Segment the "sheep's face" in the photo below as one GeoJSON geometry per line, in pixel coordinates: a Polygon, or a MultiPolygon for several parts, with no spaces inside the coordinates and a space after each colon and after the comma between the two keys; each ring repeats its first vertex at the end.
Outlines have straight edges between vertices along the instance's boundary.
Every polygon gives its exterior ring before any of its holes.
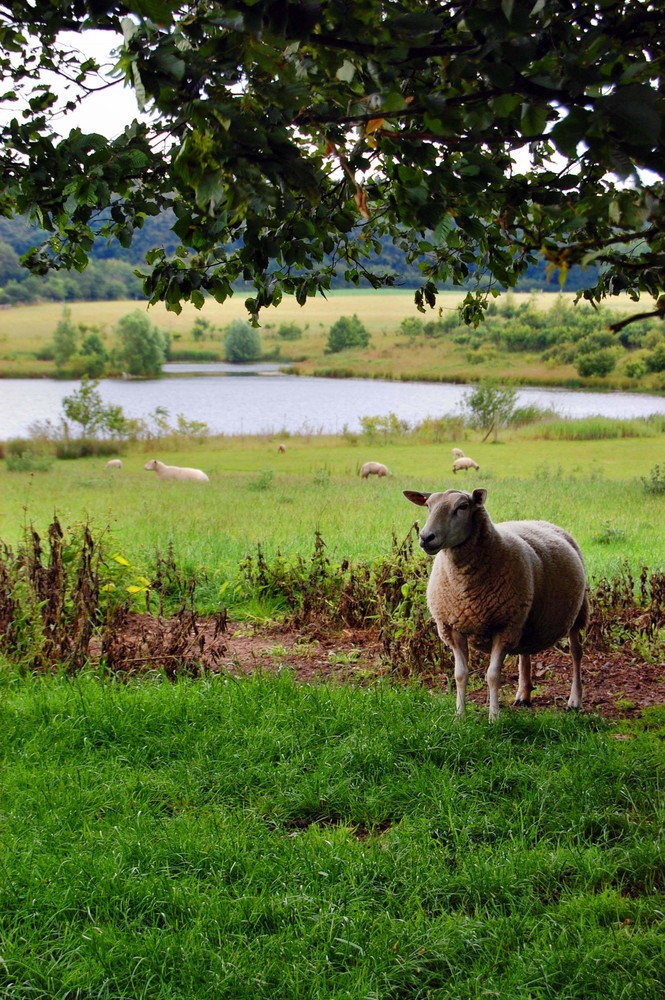
{"type": "Polygon", "coordinates": [[[154,459],[147,462],[144,466],[144,470],[149,471],[156,471],[157,467],[157,460],[154,459]]]}
{"type": "Polygon", "coordinates": [[[404,491],[404,495],[413,503],[428,508],[429,516],[419,536],[419,542],[424,551],[432,556],[443,549],[455,548],[467,541],[473,530],[474,511],[483,506],[487,493],[485,489],[478,489],[470,493],[453,490],[429,494],[410,491],[404,491]]]}

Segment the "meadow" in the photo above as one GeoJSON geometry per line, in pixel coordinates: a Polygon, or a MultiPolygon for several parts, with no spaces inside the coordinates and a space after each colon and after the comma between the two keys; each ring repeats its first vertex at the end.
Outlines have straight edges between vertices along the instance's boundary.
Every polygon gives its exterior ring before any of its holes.
{"type": "MultiPolygon", "coordinates": [[[[300,373],[397,379],[469,382],[489,377],[527,385],[608,387],[662,391],[662,375],[643,371],[638,382],[627,373],[632,354],[627,351],[610,377],[580,377],[571,359],[542,359],[542,351],[509,351],[483,336],[483,325],[476,331],[461,327],[454,336],[432,338],[403,331],[402,322],[454,321],[464,292],[444,292],[439,296],[436,309],[420,314],[416,308],[412,290],[340,290],[307,302],[301,307],[290,296],[261,314],[261,348],[264,356],[300,373]],[[338,318],[357,315],[372,336],[368,348],[349,348],[333,355],[327,353],[328,330],[338,318]],[[279,336],[279,327],[293,323],[300,328],[300,340],[284,340],[279,336]]],[[[63,312],[60,303],[46,303],[0,310],[0,377],[53,377],[55,363],[44,355],[63,312]]],[[[201,311],[186,303],[178,316],[159,304],[147,309],[153,323],[169,336],[174,359],[224,358],[223,330],[231,321],[247,318],[242,292],[222,304],[207,300],[201,311]],[[195,322],[201,318],[208,324],[206,335],[197,341],[194,336],[195,322]]],[[[147,306],[134,301],[68,302],[72,323],[98,332],[107,350],[113,349],[114,328],[122,316],[147,306]]],[[[516,312],[529,306],[539,312],[573,308],[574,293],[510,293],[500,296],[492,307],[516,312]]],[[[619,295],[605,301],[602,315],[615,319],[652,309],[650,301],[633,302],[619,295]]],[[[589,303],[581,302],[574,306],[575,317],[586,316],[589,323],[603,325],[589,303]]]]}
{"type": "MultiPolygon", "coordinates": [[[[279,670],[239,678],[223,672],[171,683],[157,670],[120,682],[97,668],[41,674],[0,656],[0,869],[0,996],[142,1000],[277,998],[317,1000],[468,1000],[490,996],[520,1000],[657,1000],[663,992],[663,706],[646,709],[637,719],[609,722],[593,714],[504,711],[496,724],[474,705],[456,721],[453,698],[412,681],[297,684],[284,657],[279,670]]],[[[205,468],[210,484],[164,483],[142,469],[156,445],[127,445],[121,470],[106,470],[104,457],[55,462],[44,472],[11,471],[0,462],[0,540],[15,547],[32,525],[43,539],[55,514],[65,527],[65,560],[86,523],[103,541],[109,578],[128,586],[153,573],[158,555],[169,553],[184,575],[197,577],[197,610],[212,613],[227,605],[231,617],[257,623],[284,611],[252,590],[239,565],[260,546],[267,560],[308,555],[320,531],[332,566],[389,557],[393,537],[405,538],[420,512],[402,497],[402,489],[486,488],[493,518],[544,517],[565,525],[581,541],[593,585],[626,567],[664,569],[663,493],[647,489],[664,457],[665,435],[657,424],[640,424],[635,437],[609,436],[608,424],[588,422],[573,441],[525,428],[505,432],[497,444],[466,428],[455,441],[402,436],[288,437],[283,455],[272,437],[160,443],[164,461],[205,468]],[[480,463],[480,473],[451,474],[451,445],[460,445],[480,463]],[[357,469],[370,457],[388,464],[392,477],[360,481],[357,469]]]]}

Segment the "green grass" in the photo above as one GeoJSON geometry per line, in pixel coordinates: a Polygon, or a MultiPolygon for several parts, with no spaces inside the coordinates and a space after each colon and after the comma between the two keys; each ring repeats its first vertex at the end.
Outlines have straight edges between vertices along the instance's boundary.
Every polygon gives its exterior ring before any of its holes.
{"type": "Polygon", "coordinates": [[[482,997],[653,1000],[662,995],[663,951],[662,922],[662,749],[647,723],[633,729],[626,741],[594,718],[509,712],[492,726],[481,711],[455,722],[452,701],[415,688],[296,686],[287,675],[236,681],[223,677],[172,686],[155,679],[126,687],[89,677],[24,680],[7,680],[0,710],[0,745],[2,757],[0,924],[2,935],[0,993],[6,997],[185,998],[468,998],[482,997]]]}
{"type": "Polygon", "coordinates": [[[592,579],[613,575],[624,563],[637,573],[643,564],[655,570],[665,565],[662,494],[646,492],[642,479],[663,459],[663,434],[645,438],[587,441],[535,441],[518,436],[497,445],[472,440],[457,442],[480,463],[481,472],[453,475],[449,443],[430,445],[405,440],[383,445],[352,444],[341,439],[291,438],[286,454],[278,456],[275,441],[223,439],[186,451],[161,454],[169,463],[198,466],[210,473],[210,486],[162,482],[142,469],[147,455],[137,450],[126,454],[122,472],[107,472],[104,457],[56,462],[48,472],[11,472],[0,465],[0,539],[15,546],[30,523],[43,533],[56,512],[64,527],[73,531],[88,520],[97,534],[105,533],[105,549],[110,555],[117,552],[131,563],[130,574],[150,576],[156,553],[171,550],[179,568],[200,578],[199,598],[202,610],[218,609],[225,584],[224,602],[241,612],[244,599],[241,589],[234,594],[240,562],[261,544],[268,559],[280,551],[285,555],[310,555],[317,528],[325,540],[331,560],[370,560],[388,553],[393,532],[402,539],[422,513],[403,498],[402,489],[488,488],[488,507],[495,520],[540,517],[563,525],[579,539],[592,579]],[[384,461],[395,474],[389,479],[361,481],[357,475],[358,466],[371,457],[384,461]]]}

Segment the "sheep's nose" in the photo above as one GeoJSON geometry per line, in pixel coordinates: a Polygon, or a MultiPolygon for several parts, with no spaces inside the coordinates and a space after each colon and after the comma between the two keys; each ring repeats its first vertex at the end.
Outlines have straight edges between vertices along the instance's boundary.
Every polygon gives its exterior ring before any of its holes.
{"type": "Polygon", "coordinates": [[[432,531],[422,531],[419,536],[419,543],[421,547],[427,551],[429,550],[433,543],[435,538],[435,533],[432,531]]]}

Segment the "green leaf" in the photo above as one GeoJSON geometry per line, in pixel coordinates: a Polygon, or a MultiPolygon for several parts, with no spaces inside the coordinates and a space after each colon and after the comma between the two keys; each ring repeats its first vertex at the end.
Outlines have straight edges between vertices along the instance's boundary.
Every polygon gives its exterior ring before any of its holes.
{"type": "Polygon", "coordinates": [[[545,105],[524,104],[522,109],[521,122],[521,130],[523,135],[528,138],[543,135],[548,121],[549,114],[549,110],[545,105]]]}

